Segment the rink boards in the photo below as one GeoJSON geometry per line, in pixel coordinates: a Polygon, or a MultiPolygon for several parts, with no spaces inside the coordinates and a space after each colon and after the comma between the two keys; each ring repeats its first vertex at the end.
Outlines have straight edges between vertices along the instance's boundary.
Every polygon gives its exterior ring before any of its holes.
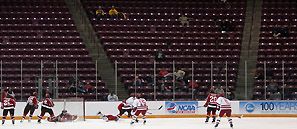
{"type": "MultiPolygon", "coordinates": [[[[233,116],[237,117],[241,116],[248,117],[297,117],[297,101],[232,101],[231,106],[232,104],[232,112],[233,116]]],[[[205,101],[148,101],[147,103],[149,107],[148,117],[155,118],[186,118],[205,117],[206,109],[203,105],[204,105],[205,101]],[[162,108],[159,110],[160,106],[162,108]]],[[[85,102],[85,112],[84,112],[82,102],[67,102],[65,108],[69,113],[74,114],[81,116],[85,113],[87,119],[95,119],[99,117],[95,115],[100,111],[106,114],[110,114],[115,115],[119,113],[117,107],[120,102],[113,102],[99,101],[97,102],[85,102]]],[[[25,102],[18,102],[16,106],[15,115],[17,118],[21,118],[18,116],[22,116],[23,110],[26,104],[25,102]]],[[[64,109],[64,102],[56,102],[53,109],[56,116],[64,109]]],[[[34,115],[36,116],[40,114],[40,105],[39,108],[35,111],[34,115]]]]}

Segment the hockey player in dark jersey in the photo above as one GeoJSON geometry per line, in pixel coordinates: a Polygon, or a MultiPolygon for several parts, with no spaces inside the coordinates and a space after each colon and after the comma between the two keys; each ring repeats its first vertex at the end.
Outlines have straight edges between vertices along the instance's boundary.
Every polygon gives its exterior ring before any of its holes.
{"type": "Polygon", "coordinates": [[[23,122],[23,121],[26,117],[26,115],[30,112],[28,121],[29,123],[32,119],[33,114],[36,108],[37,110],[38,106],[38,101],[36,95],[37,97],[37,92],[33,92],[31,96],[28,98],[27,103],[27,104],[24,110],[23,115],[21,122],[23,122]]]}
{"type": "Polygon", "coordinates": [[[12,96],[8,94],[9,95],[7,95],[3,98],[2,99],[1,105],[1,109],[3,109],[2,125],[5,123],[7,115],[8,115],[8,111],[10,114],[10,116],[12,120],[12,124],[15,124],[15,119],[14,114],[16,103],[16,101],[13,96],[12,96]]]}
{"type": "Polygon", "coordinates": [[[41,122],[42,117],[46,114],[44,113],[49,113],[50,115],[50,117],[54,117],[54,113],[52,109],[54,106],[54,104],[51,98],[50,99],[50,94],[47,93],[45,96],[45,98],[42,102],[41,111],[41,113],[38,117],[38,123],[42,123],[41,122]]]}
{"type": "Polygon", "coordinates": [[[206,104],[205,102],[204,107],[207,107],[207,114],[206,118],[205,123],[208,123],[210,117],[212,116],[213,120],[212,118],[212,123],[215,123],[216,117],[217,104],[216,102],[217,98],[217,94],[215,94],[213,90],[210,90],[210,92],[207,98],[206,99],[206,104]]]}

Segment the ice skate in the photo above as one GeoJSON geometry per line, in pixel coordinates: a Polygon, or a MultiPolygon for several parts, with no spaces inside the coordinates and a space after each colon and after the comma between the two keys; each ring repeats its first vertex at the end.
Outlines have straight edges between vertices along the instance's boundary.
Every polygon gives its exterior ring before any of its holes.
{"type": "Polygon", "coordinates": [[[217,124],[213,127],[217,128],[219,124],[220,123],[215,123],[217,124]]]}

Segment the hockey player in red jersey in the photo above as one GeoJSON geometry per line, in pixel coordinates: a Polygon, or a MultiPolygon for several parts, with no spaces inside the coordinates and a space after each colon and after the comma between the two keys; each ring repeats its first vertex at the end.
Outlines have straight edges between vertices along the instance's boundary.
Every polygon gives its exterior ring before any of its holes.
{"type": "Polygon", "coordinates": [[[232,118],[231,120],[230,116],[231,118],[231,113],[232,113],[230,100],[229,100],[223,96],[225,95],[223,94],[218,95],[221,96],[217,99],[216,103],[217,101],[219,112],[219,118],[218,118],[216,123],[215,128],[218,127],[218,126],[220,122],[222,116],[223,117],[226,113],[227,118],[231,128],[233,128],[232,118]]]}
{"type": "Polygon", "coordinates": [[[206,104],[205,102],[204,107],[207,107],[207,114],[206,118],[205,123],[208,123],[210,117],[212,116],[213,120],[212,118],[212,123],[215,123],[216,118],[217,104],[216,99],[217,101],[217,94],[215,94],[213,90],[210,90],[210,92],[207,98],[206,99],[206,104]]]}
{"type": "Polygon", "coordinates": [[[23,115],[21,122],[23,122],[23,121],[26,117],[26,116],[30,111],[29,117],[29,121],[28,119],[29,123],[32,119],[33,114],[36,108],[37,110],[38,106],[38,101],[36,95],[37,97],[37,92],[33,92],[31,96],[28,98],[27,103],[27,104],[24,110],[23,115]]]}
{"type": "Polygon", "coordinates": [[[67,122],[76,121],[79,117],[76,115],[72,115],[69,113],[67,113],[67,110],[62,110],[61,114],[57,115],[59,116],[53,117],[48,117],[47,121],[48,120],[50,122],[67,122]]]}
{"type": "Polygon", "coordinates": [[[133,111],[135,112],[132,118],[132,121],[130,123],[131,125],[138,121],[137,119],[139,116],[141,114],[144,121],[143,122],[144,125],[146,122],[146,113],[148,109],[148,107],[146,103],[146,100],[143,98],[136,98],[133,103],[133,111]]]}
{"type": "Polygon", "coordinates": [[[1,105],[1,109],[3,109],[2,126],[5,122],[6,118],[8,114],[9,111],[10,115],[10,116],[12,120],[12,124],[15,124],[14,111],[15,111],[16,101],[12,96],[8,94],[8,95],[5,96],[2,101],[1,105]]]}
{"type": "Polygon", "coordinates": [[[118,106],[119,114],[116,116],[121,117],[126,111],[128,113],[128,117],[129,117],[133,116],[131,115],[133,102],[134,101],[134,97],[131,97],[126,100],[123,100],[118,106]]]}
{"type": "Polygon", "coordinates": [[[111,115],[107,115],[101,114],[103,113],[99,111],[97,115],[99,115],[101,119],[105,120],[106,122],[113,121],[117,121],[120,119],[118,118],[120,117],[111,115]]]}
{"type": "Polygon", "coordinates": [[[50,117],[54,117],[54,113],[52,109],[54,106],[54,104],[51,98],[50,99],[50,94],[47,93],[45,96],[45,98],[42,102],[41,111],[41,113],[38,117],[38,123],[42,123],[41,122],[42,117],[46,114],[44,113],[49,113],[50,115],[50,117]]]}

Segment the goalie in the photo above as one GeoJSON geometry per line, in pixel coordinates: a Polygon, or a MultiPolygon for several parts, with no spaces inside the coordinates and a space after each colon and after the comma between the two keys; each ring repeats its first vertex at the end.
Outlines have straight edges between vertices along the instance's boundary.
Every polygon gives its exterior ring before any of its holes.
{"type": "Polygon", "coordinates": [[[69,113],[67,113],[67,110],[63,110],[62,113],[55,117],[48,117],[48,121],[51,122],[69,122],[76,121],[79,117],[76,115],[72,115],[69,113]]]}

